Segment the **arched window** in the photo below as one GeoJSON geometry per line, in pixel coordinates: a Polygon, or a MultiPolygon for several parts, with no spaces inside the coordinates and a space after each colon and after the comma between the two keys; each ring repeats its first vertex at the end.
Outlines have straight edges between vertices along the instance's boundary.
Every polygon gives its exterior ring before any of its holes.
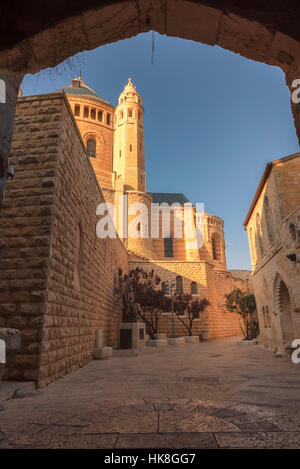
{"type": "Polygon", "coordinates": [[[95,140],[90,138],[90,139],[87,140],[87,145],[86,147],[87,151],[87,155],[90,157],[95,158],[96,156],[96,142],[95,140]]]}
{"type": "Polygon", "coordinates": [[[256,217],[256,232],[257,244],[259,247],[260,253],[262,257],[264,254],[264,248],[262,236],[261,221],[260,216],[257,212],[256,217]]]}
{"type": "Polygon", "coordinates": [[[169,295],[169,287],[168,282],[164,281],[163,283],[162,281],[162,290],[165,295],[169,295]]]}
{"type": "Polygon", "coordinates": [[[192,283],[191,281],[191,294],[198,294],[198,287],[197,283],[193,281],[192,283]]]}
{"type": "Polygon", "coordinates": [[[176,279],[176,292],[179,293],[183,293],[183,280],[181,276],[177,276],[176,279]]]}
{"type": "Polygon", "coordinates": [[[273,244],[274,240],[274,226],[272,214],[270,209],[269,202],[267,196],[264,199],[264,213],[266,218],[267,230],[269,240],[270,244],[273,244]]]}
{"type": "Polygon", "coordinates": [[[169,238],[164,238],[164,256],[167,257],[173,257],[173,238],[171,237],[169,238]]]}

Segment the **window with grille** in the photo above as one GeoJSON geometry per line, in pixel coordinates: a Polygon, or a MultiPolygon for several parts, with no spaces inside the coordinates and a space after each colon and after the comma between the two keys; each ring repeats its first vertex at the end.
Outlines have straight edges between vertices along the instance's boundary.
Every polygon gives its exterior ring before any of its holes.
{"type": "Polygon", "coordinates": [[[164,253],[165,257],[173,257],[173,241],[172,237],[168,238],[164,238],[164,253]]]}
{"type": "Polygon", "coordinates": [[[88,139],[87,141],[87,145],[86,147],[87,151],[87,155],[90,157],[95,158],[96,156],[96,141],[93,139],[88,139]]]}

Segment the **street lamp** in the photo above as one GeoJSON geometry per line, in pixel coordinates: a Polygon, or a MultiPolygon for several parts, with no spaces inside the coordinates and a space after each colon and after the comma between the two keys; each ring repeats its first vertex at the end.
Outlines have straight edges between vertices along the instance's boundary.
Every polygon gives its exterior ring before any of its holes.
{"type": "Polygon", "coordinates": [[[174,312],[173,295],[173,289],[176,285],[177,284],[173,283],[170,285],[168,280],[164,282],[166,283],[170,292],[171,299],[171,303],[172,321],[172,337],[174,338],[176,337],[175,332],[175,327],[174,312]]]}

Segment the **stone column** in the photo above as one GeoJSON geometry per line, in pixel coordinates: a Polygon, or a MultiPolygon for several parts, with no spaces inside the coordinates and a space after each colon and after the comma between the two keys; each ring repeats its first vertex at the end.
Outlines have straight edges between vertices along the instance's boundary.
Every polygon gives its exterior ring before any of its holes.
{"type": "Polygon", "coordinates": [[[16,102],[20,85],[23,75],[6,70],[0,69],[0,210],[1,210],[3,199],[6,182],[8,175],[8,158],[9,154],[14,120],[16,102]]]}
{"type": "Polygon", "coordinates": [[[296,64],[288,69],[286,73],[286,83],[290,90],[291,94],[291,106],[294,119],[294,123],[295,125],[298,138],[300,145],[300,64],[296,65],[296,64]]]}

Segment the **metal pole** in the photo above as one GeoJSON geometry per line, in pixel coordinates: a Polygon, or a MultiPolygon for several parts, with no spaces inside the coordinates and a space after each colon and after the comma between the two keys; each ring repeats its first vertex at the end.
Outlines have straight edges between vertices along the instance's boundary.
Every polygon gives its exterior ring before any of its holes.
{"type": "Polygon", "coordinates": [[[172,319],[172,337],[175,338],[175,328],[174,315],[173,298],[173,286],[170,286],[171,292],[171,303],[172,319]]]}

